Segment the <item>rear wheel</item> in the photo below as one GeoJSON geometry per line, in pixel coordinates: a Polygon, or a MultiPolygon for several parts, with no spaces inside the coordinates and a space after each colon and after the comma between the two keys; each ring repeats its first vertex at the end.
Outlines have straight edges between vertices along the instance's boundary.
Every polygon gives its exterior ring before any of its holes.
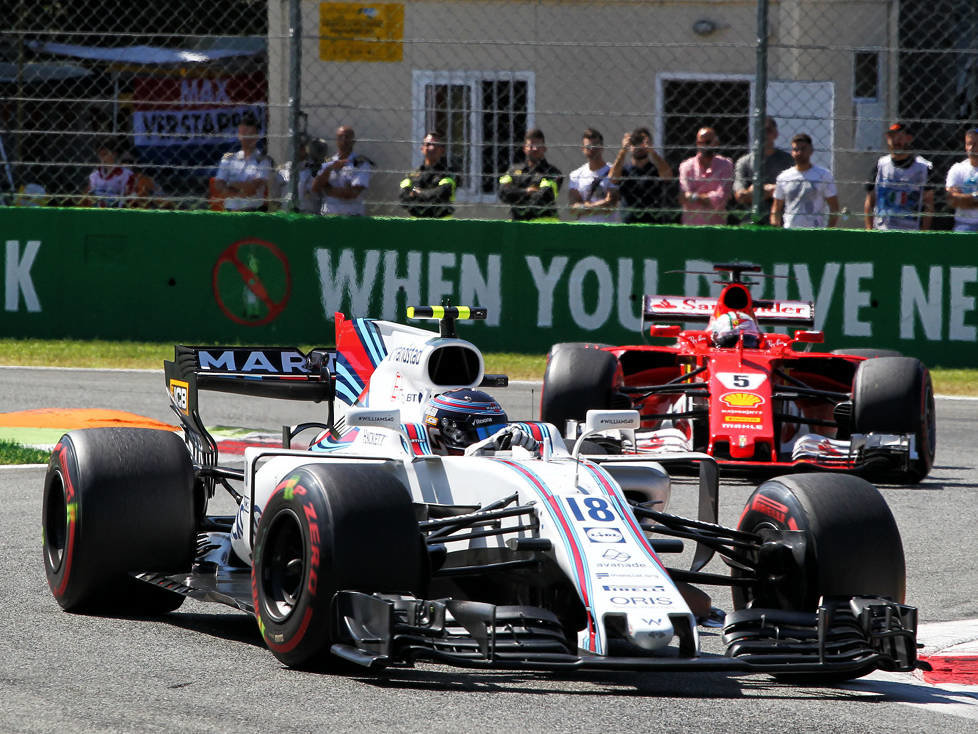
{"type": "Polygon", "coordinates": [[[620,379],[620,368],[617,358],[597,345],[578,343],[557,344],[551,349],[544,378],[541,399],[541,420],[554,424],[563,434],[568,420],[583,421],[588,410],[614,408],[615,389],[620,379]]]}
{"type": "Polygon", "coordinates": [[[860,363],[853,382],[853,433],[911,434],[914,438],[916,457],[909,460],[908,468],[880,473],[879,479],[894,479],[900,482],[917,483],[928,474],[933,464],[936,451],[936,415],[932,383],[929,371],[918,359],[904,357],[882,357],[860,363]]]}
{"type": "Polygon", "coordinates": [[[253,574],[254,609],[264,640],[277,659],[290,667],[315,668],[333,663],[330,653],[333,637],[331,608],[335,594],[342,590],[423,594],[427,573],[421,537],[407,488],[396,477],[380,467],[344,465],[310,465],[298,468],[281,482],[263,510],[256,534],[253,574]]]}
{"type": "Polygon", "coordinates": [[[70,432],[63,436],[53,451],[44,481],[42,519],[45,570],[49,586],[60,606],[68,611],[111,611],[138,614],[166,613],[180,606],[184,596],[132,579],[130,571],[180,572],[192,567],[195,536],[192,463],[182,440],[173,432],[130,428],[101,428],[70,432]]]}

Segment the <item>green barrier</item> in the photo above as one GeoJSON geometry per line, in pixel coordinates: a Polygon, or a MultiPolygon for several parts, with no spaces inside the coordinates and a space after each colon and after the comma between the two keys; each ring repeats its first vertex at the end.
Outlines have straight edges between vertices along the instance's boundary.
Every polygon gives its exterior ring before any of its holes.
{"type": "Polygon", "coordinates": [[[718,291],[713,276],[678,271],[710,272],[713,262],[758,262],[769,275],[754,288],[755,297],[814,300],[818,325],[826,334],[826,348],[873,347],[897,349],[935,366],[974,367],[978,362],[976,299],[978,284],[974,238],[963,234],[842,231],[785,231],[766,228],[698,228],[492,221],[329,218],[281,215],[26,208],[0,209],[3,238],[4,336],[255,343],[331,344],[333,312],[403,321],[407,305],[451,302],[488,307],[489,319],[461,327],[461,334],[485,350],[544,353],[553,342],[589,340],[610,343],[641,343],[640,310],[643,293],[704,295],[718,291]]]}

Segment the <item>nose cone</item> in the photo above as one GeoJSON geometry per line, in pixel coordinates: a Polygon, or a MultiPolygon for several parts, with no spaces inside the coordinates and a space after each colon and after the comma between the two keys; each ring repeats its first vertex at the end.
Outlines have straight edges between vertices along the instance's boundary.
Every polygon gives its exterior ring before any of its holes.
{"type": "Polygon", "coordinates": [[[654,651],[667,646],[676,632],[667,614],[662,616],[634,614],[629,613],[627,619],[625,631],[628,639],[639,648],[649,651],[654,651]]]}

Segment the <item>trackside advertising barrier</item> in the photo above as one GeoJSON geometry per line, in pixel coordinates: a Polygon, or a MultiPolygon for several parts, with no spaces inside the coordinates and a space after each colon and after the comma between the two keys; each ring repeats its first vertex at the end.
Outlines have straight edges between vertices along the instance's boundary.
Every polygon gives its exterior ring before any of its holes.
{"type": "Polygon", "coordinates": [[[626,225],[530,224],[497,221],[328,218],[283,215],[33,208],[0,208],[3,301],[1,336],[121,339],[216,343],[326,345],[333,341],[333,312],[403,321],[406,305],[440,303],[445,296],[458,304],[488,307],[488,321],[460,326],[460,333],[484,350],[542,353],[559,340],[642,344],[640,326],[642,294],[716,295],[712,263],[755,262],[768,274],[754,288],[755,297],[814,301],[818,328],[826,332],[825,348],[872,347],[897,349],[937,367],[978,366],[978,239],[966,234],[668,227],[626,225]]]}

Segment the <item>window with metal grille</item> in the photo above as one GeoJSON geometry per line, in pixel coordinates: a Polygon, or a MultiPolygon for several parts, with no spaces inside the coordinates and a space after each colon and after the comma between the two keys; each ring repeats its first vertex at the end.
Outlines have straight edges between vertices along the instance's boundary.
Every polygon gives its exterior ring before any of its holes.
{"type": "MultiPolygon", "coordinates": [[[[457,200],[495,202],[499,176],[520,156],[525,131],[533,125],[534,72],[428,71],[414,71],[413,99],[413,140],[420,141],[428,130],[438,132],[446,138],[446,158],[449,166],[458,176],[457,200]]],[[[420,165],[420,153],[415,151],[414,165],[420,165]]]]}
{"type": "Polygon", "coordinates": [[[666,151],[666,156],[677,170],[680,162],[696,153],[695,138],[698,129],[708,126],[714,128],[720,141],[721,153],[735,159],[750,148],[750,118],[752,95],[752,79],[729,77],[725,78],[675,77],[661,76],[659,80],[662,117],[660,138],[666,151]]]}

